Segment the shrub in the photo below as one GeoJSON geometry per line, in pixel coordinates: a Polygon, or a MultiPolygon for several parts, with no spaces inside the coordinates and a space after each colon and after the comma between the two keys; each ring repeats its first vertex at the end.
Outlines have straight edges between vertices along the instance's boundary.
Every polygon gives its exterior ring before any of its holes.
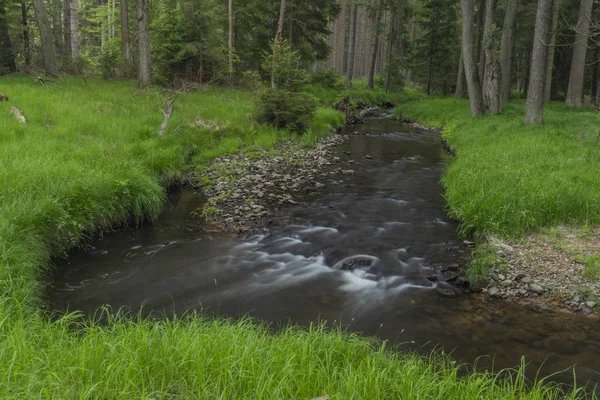
{"type": "Polygon", "coordinates": [[[299,92],[293,92],[286,90],[269,88],[259,91],[256,100],[256,120],[260,123],[266,123],[282,129],[287,129],[291,131],[302,132],[306,130],[315,114],[317,106],[317,102],[315,98],[307,93],[299,92]]]}
{"type": "Polygon", "coordinates": [[[342,82],[341,78],[337,70],[332,68],[328,68],[316,72],[311,75],[311,81],[313,84],[321,86],[327,88],[335,89],[344,87],[342,82]]]}
{"type": "Polygon", "coordinates": [[[301,91],[305,87],[309,80],[308,73],[302,68],[300,56],[297,51],[293,51],[291,47],[287,41],[283,40],[280,45],[278,50],[277,64],[273,60],[273,43],[271,46],[271,52],[264,54],[262,67],[269,77],[274,77],[275,86],[280,89],[293,92],[301,91]]]}

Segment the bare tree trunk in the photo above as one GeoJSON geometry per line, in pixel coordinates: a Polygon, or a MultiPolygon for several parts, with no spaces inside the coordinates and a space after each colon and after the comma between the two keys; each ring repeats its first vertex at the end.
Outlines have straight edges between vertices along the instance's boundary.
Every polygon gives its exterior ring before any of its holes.
{"type": "Polygon", "coordinates": [[[52,33],[49,22],[48,17],[43,0],[33,0],[34,8],[41,39],[45,64],[45,68],[48,74],[55,76],[59,75],[52,33]]]}
{"type": "Polygon", "coordinates": [[[494,18],[496,10],[496,0],[486,0],[486,15],[484,29],[484,47],[486,64],[485,64],[483,92],[484,106],[491,114],[497,114],[502,112],[502,100],[500,94],[500,86],[501,72],[498,57],[498,42],[491,28],[494,23],[494,18]]]}
{"type": "Polygon", "coordinates": [[[228,22],[229,26],[228,41],[228,63],[229,73],[232,74],[233,72],[233,39],[234,29],[233,6],[233,0],[228,0],[228,22]]]}
{"type": "Polygon", "coordinates": [[[352,86],[353,75],[354,71],[355,52],[356,42],[356,36],[357,14],[358,5],[352,5],[351,8],[350,27],[349,32],[348,55],[346,73],[346,81],[348,86],[352,86]]]}
{"type": "Polygon", "coordinates": [[[382,19],[382,0],[379,0],[376,12],[376,25],[374,31],[374,43],[372,51],[372,56],[371,61],[368,78],[368,88],[373,89],[374,85],[374,80],[375,70],[377,62],[377,56],[379,47],[380,37],[380,30],[382,19]]]}
{"type": "Polygon", "coordinates": [[[547,45],[550,39],[550,28],[552,16],[552,12],[553,0],[538,0],[533,48],[532,52],[528,90],[524,122],[527,124],[538,124],[543,123],[543,113],[545,76],[546,70],[548,51],[547,45]]]}
{"type": "Polygon", "coordinates": [[[480,58],[480,73],[482,73],[482,82],[486,82],[486,60],[488,53],[489,42],[487,43],[489,39],[490,33],[491,28],[494,23],[494,19],[496,10],[497,0],[485,0],[485,13],[481,46],[481,50],[483,54],[483,58],[480,58]]]}
{"type": "Polygon", "coordinates": [[[600,50],[597,46],[593,55],[594,65],[592,73],[591,94],[591,100],[595,106],[597,105],[596,100],[597,96],[598,82],[598,75],[600,71],[599,57],[600,55],[600,50]]]}
{"type": "Polygon", "coordinates": [[[459,67],[456,86],[455,95],[456,98],[463,98],[464,96],[465,75],[463,57],[462,51],[461,51],[459,63],[459,67]]]}
{"type": "Polygon", "coordinates": [[[78,18],[78,0],[70,0],[71,13],[70,11],[71,19],[70,23],[71,27],[71,43],[72,57],[75,58],[79,56],[79,41],[78,18]]]}
{"type": "MultiPolygon", "coordinates": [[[[279,62],[279,52],[282,40],[283,31],[285,22],[286,0],[281,0],[279,17],[278,26],[274,42],[273,51],[273,62],[276,66],[279,62]]],[[[271,85],[273,89],[277,89],[277,84],[278,78],[274,70],[271,77],[271,85]]]]}
{"type": "Polygon", "coordinates": [[[500,62],[502,78],[501,83],[502,100],[507,102],[511,100],[512,78],[512,69],[515,40],[516,15],[518,8],[518,0],[508,0],[507,2],[502,37],[500,62]]]}
{"type": "Polygon", "coordinates": [[[70,22],[71,18],[71,9],[69,0],[64,0],[63,5],[63,17],[64,53],[64,64],[68,65],[70,60],[72,59],[72,53],[71,30],[71,26],[70,22]]]}
{"type": "Polygon", "coordinates": [[[32,63],[31,52],[29,31],[28,14],[28,9],[26,4],[23,0],[21,3],[21,13],[22,33],[24,48],[25,65],[27,71],[31,70],[32,63]]]}
{"type": "MultiPolygon", "coordinates": [[[[51,30],[53,33],[53,37],[55,44],[55,49],[58,56],[64,56],[64,46],[63,39],[64,39],[62,27],[62,23],[61,0],[53,0],[53,11],[49,14],[51,17],[51,30]]],[[[52,10],[52,8],[49,9],[52,10]]]]}
{"type": "Polygon", "coordinates": [[[567,106],[581,107],[583,97],[584,77],[586,57],[588,39],[589,35],[590,23],[592,14],[593,0],[581,0],[579,14],[579,19],[576,28],[576,35],[571,66],[566,102],[567,106]]]}
{"type": "Polygon", "coordinates": [[[128,0],[120,0],[120,13],[121,29],[122,51],[122,56],[127,69],[131,60],[130,46],[129,33],[129,27],[128,4],[128,0]]]}
{"type": "Polygon", "coordinates": [[[151,68],[150,49],[149,26],[149,7],[148,0],[138,0],[138,26],[139,38],[138,83],[138,87],[143,88],[149,86],[151,82],[151,68]]]}
{"type": "Polygon", "coordinates": [[[480,84],[481,88],[483,85],[485,62],[485,51],[484,47],[485,29],[485,8],[486,0],[479,0],[479,4],[477,16],[478,20],[476,25],[477,29],[476,38],[477,42],[475,48],[478,50],[474,53],[474,57],[478,57],[478,79],[480,80],[480,84]]]}
{"type": "Polygon", "coordinates": [[[6,8],[5,10],[4,2],[0,0],[0,75],[7,73],[11,73],[16,71],[16,67],[12,45],[9,34],[8,28],[8,24],[6,18],[6,8]]]}
{"type": "Polygon", "coordinates": [[[473,12],[473,0],[461,0],[462,12],[462,53],[466,79],[469,95],[471,115],[475,117],[482,115],[484,111],[481,87],[477,71],[473,49],[473,36],[474,19],[473,12]]]}
{"type": "Polygon", "coordinates": [[[394,14],[392,13],[390,20],[391,20],[391,28],[389,38],[388,52],[387,71],[386,82],[385,93],[389,92],[391,85],[392,66],[393,54],[393,49],[395,33],[395,25],[396,19],[394,14]]]}
{"type": "Polygon", "coordinates": [[[551,99],[551,95],[553,72],[556,37],[557,33],[559,12],[560,0],[553,0],[553,4],[551,32],[551,38],[548,51],[548,57],[546,71],[546,75],[544,93],[544,101],[548,103],[551,99]]]}

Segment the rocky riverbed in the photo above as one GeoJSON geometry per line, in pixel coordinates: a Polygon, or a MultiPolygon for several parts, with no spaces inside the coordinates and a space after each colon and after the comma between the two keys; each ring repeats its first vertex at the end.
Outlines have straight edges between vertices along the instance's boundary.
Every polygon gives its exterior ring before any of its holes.
{"type": "Polygon", "coordinates": [[[600,282],[590,269],[589,260],[593,258],[600,248],[600,230],[590,230],[583,235],[580,230],[574,228],[560,227],[548,232],[529,235],[522,240],[508,243],[494,237],[488,242],[495,249],[497,260],[497,267],[493,268],[490,278],[478,282],[480,290],[491,298],[504,299],[508,301],[521,301],[541,303],[547,306],[557,306],[567,310],[585,315],[600,314],[600,282]]]}
{"type": "Polygon", "coordinates": [[[251,154],[241,153],[220,157],[214,160],[208,170],[201,173],[205,184],[203,189],[208,198],[204,212],[204,216],[213,221],[225,231],[236,233],[245,233],[249,231],[264,231],[271,225],[280,224],[277,216],[283,205],[296,203],[300,197],[317,195],[326,185],[327,178],[339,174],[353,174],[352,164],[335,155],[334,147],[346,140],[347,136],[336,134],[332,134],[313,147],[303,147],[300,142],[294,141],[281,142],[275,151],[260,150],[251,154]]]}

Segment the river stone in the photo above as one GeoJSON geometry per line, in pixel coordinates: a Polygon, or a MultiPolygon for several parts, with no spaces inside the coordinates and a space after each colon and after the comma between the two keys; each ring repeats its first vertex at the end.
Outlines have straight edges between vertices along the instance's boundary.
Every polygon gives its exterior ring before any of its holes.
{"type": "Polygon", "coordinates": [[[501,298],[502,296],[501,290],[496,287],[492,287],[488,289],[488,295],[491,297],[497,298],[501,298]]]}
{"type": "Polygon", "coordinates": [[[456,297],[457,294],[456,291],[450,288],[444,287],[437,287],[435,290],[435,292],[444,297],[456,297]]]}
{"type": "Polygon", "coordinates": [[[525,284],[529,284],[533,282],[533,280],[530,276],[526,276],[522,278],[521,277],[521,282],[525,284]]]}
{"type": "Polygon", "coordinates": [[[315,186],[317,189],[322,189],[326,187],[326,185],[322,183],[316,183],[315,186]]]}
{"type": "Polygon", "coordinates": [[[483,276],[479,276],[470,281],[470,289],[474,292],[480,292],[489,285],[490,281],[487,277],[483,276]]]}
{"type": "Polygon", "coordinates": [[[597,304],[597,303],[593,301],[589,301],[585,303],[587,307],[589,307],[591,309],[595,308],[597,304]]]}
{"type": "Polygon", "coordinates": [[[342,174],[347,175],[349,175],[354,174],[354,170],[342,170],[342,174]]]}
{"type": "Polygon", "coordinates": [[[501,286],[505,287],[506,288],[511,287],[513,283],[513,281],[509,280],[505,280],[501,282],[501,286]]]}
{"type": "Polygon", "coordinates": [[[505,281],[506,279],[506,277],[504,275],[500,274],[498,274],[498,280],[501,281],[505,281]]]}
{"type": "Polygon", "coordinates": [[[541,285],[537,284],[530,284],[529,286],[529,290],[535,293],[540,295],[544,293],[545,291],[545,290],[541,285]]]}

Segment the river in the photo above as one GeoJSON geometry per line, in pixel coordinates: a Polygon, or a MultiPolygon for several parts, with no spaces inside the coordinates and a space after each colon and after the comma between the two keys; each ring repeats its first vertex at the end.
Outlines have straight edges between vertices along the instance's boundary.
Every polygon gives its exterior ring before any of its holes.
{"type": "Polygon", "coordinates": [[[440,295],[452,287],[434,278],[436,265],[454,268],[463,263],[470,250],[457,235],[457,224],[446,216],[440,177],[449,162],[438,133],[413,129],[392,120],[380,119],[352,128],[349,139],[339,147],[339,154],[354,172],[332,176],[321,192],[283,210],[289,223],[275,227],[267,234],[234,238],[218,233],[211,225],[190,216],[203,205],[202,195],[186,189],[172,193],[166,210],[157,223],[134,230],[121,230],[94,240],[87,249],[77,251],[57,267],[56,278],[49,290],[49,303],[56,310],[80,310],[89,314],[105,303],[116,309],[123,307],[170,313],[195,308],[214,314],[234,317],[247,314],[279,324],[293,323],[304,325],[319,319],[342,325],[353,331],[376,336],[407,348],[426,352],[436,347],[451,353],[456,360],[495,369],[517,366],[524,355],[532,375],[539,369],[542,375],[560,372],[553,378],[559,382],[573,383],[573,370],[564,371],[575,364],[578,384],[600,384],[600,324],[597,320],[560,312],[541,312],[519,304],[482,300],[460,292],[454,297],[440,295]]]}

